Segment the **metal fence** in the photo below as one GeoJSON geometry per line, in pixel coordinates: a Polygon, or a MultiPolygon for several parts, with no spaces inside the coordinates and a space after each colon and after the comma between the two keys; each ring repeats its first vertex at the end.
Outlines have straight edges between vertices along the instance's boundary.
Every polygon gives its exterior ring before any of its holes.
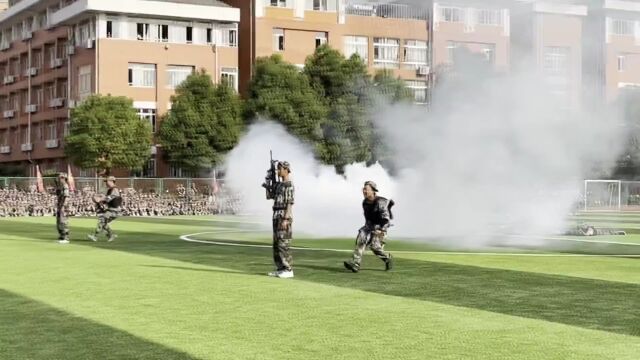
{"type": "MultiPolygon", "coordinates": [[[[118,187],[123,189],[128,188],[134,189],[139,193],[174,194],[179,195],[183,192],[194,191],[200,194],[207,195],[213,194],[214,190],[214,181],[219,190],[224,189],[224,181],[211,178],[117,178],[116,180],[118,187]]],[[[27,191],[35,191],[37,182],[36,177],[0,177],[0,189],[13,189],[27,191]]],[[[103,192],[107,190],[103,178],[90,177],[92,178],[79,177],[74,179],[77,191],[103,192]]],[[[45,188],[55,186],[55,178],[45,177],[43,180],[45,188]]]]}

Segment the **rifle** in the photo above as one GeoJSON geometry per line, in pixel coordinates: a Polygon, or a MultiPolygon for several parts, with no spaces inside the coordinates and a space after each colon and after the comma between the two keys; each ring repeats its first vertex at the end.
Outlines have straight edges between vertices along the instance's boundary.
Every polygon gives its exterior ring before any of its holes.
{"type": "Polygon", "coordinates": [[[265,178],[265,182],[261,185],[267,190],[267,199],[271,198],[277,182],[277,176],[276,171],[278,160],[273,159],[272,151],[270,149],[270,168],[267,170],[267,174],[265,178]]]}

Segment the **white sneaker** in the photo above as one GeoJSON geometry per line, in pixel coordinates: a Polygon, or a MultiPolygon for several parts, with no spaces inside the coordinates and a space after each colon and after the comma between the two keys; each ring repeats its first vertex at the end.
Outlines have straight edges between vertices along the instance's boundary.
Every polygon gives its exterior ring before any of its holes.
{"type": "Polygon", "coordinates": [[[114,241],[118,236],[119,235],[114,234],[106,241],[110,242],[114,241]]]}
{"type": "Polygon", "coordinates": [[[97,240],[96,236],[89,234],[88,233],[87,238],[94,242],[97,242],[97,240]]]}
{"type": "Polygon", "coordinates": [[[294,276],[294,275],[293,271],[280,271],[277,275],[278,278],[293,278],[294,276]]]}
{"type": "Polygon", "coordinates": [[[69,241],[67,240],[58,240],[58,243],[61,244],[69,244],[69,241]]]}
{"type": "Polygon", "coordinates": [[[277,271],[271,271],[273,272],[269,272],[267,275],[270,277],[278,277],[278,273],[280,272],[277,271]]]}

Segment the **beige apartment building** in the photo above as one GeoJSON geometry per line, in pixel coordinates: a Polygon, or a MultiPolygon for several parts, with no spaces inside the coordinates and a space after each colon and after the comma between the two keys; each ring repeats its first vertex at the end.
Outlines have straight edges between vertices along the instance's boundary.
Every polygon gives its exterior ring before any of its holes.
{"type": "Polygon", "coordinates": [[[362,0],[224,0],[229,4],[240,9],[242,17],[240,28],[240,89],[244,93],[252,73],[252,68],[256,58],[280,53],[285,60],[302,68],[306,58],[314,52],[317,47],[325,43],[339,50],[347,57],[357,53],[368,66],[372,74],[381,69],[387,69],[406,81],[407,86],[414,91],[416,102],[422,103],[426,102],[428,77],[430,73],[428,41],[428,8],[397,3],[388,4],[362,0]]]}
{"type": "MultiPolygon", "coordinates": [[[[31,160],[43,169],[66,170],[67,163],[63,155],[64,137],[69,132],[69,114],[71,109],[93,93],[131,97],[142,120],[150,122],[154,130],[158,130],[158,118],[170,108],[170,98],[176,86],[195,70],[203,68],[217,81],[225,77],[238,87],[238,25],[240,18],[240,10],[218,1],[210,0],[13,0],[5,12],[0,13],[0,164],[25,164],[31,160]]],[[[180,176],[182,170],[170,168],[162,162],[162,149],[154,145],[151,150],[152,156],[141,176],[180,176]]],[[[87,170],[75,169],[80,176],[92,176],[87,170]]]]}

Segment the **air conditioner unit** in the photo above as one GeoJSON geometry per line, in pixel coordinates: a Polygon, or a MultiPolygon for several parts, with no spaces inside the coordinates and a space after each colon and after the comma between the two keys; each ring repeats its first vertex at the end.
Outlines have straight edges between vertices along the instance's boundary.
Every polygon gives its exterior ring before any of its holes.
{"type": "Polygon", "coordinates": [[[35,113],[37,110],[37,104],[30,104],[25,106],[25,112],[28,113],[35,113]]]}
{"type": "Polygon", "coordinates": [[[73,45],[69,45],[67,48],[67,54],[70,55],[74,55],[75,53],[75,46],[73,45]]]}
{"type": "Polygon", "coordinates": [[[0,146],[0,154],[9,154],[11,151],[11,147],[7,145],[8,146],[0,146]]]}
{"type": "Polygon", "coordinates": [[[3,113],[3,117],[6,118],[13,118],[15,115],[15,111],[13,110],[5,110],[3,113]]]}
{"type": "Polygon", "coordinates": [[[33,144],[31,143],[21,144],[21,150],[24,152],[32,151],[33,147],[33,144]]]}
{"type": "Polygon", "coordinates": [[[68,108],[74,108],[78,105],[77,104],[75,100],[68,100],[68,108]]]}
{"type": "Polygon", "coordinates": [[[8,75],[4,77],[3,82],[5,85],[14,83],[15,81],[15,76],[11,75],[8,75]]]}
{"type": "Polygon", "coordinates": [[[57,68],[61,67],[64,63],[64,60],[60,58],[55,58],[57,59],[52,59],[51,64],[51,68],[57,68]]]}
{"type": "Polygon", "coordinates": [[[417,74],[420,76],[427,76],[430,72],[430,70],[429,66],[419,66],[417,70],[417,74]]]}
{"type": "Polygon", "coordinates": [[[85,45],[87,49],[91,49],[94,48],[95,44],[95,40],[91,39],[90,39],[88,40],[87,40],[85,45]]]}
{"type": "Polygon", "coordinates": [[[23,32],[23,34],[22,39],[24,40],[28,40],[33,38],[33,32],[29,31],[27,31],[23,32]]]}
{"type": "Polygon", "coordinates": [[[57,148],[59,145],[59,141],[56,139],[52,139],[54,140],[46,140],[46,147],[49,149],[53,148],[57,148]]]}
{"type": "Polygon", "coordinates": [[[151,146],[151,155],[156,155],[157,153],[157,147],[155,146],[151,146]]]}
{"type": "Polygon", "coordinates": [[[2,43],[4,44],[0,44],[0,51],[4,51],[10,49],[11,45],[10,43],[2,43]]]}
{"type": "Polygon", "coordinates": [[[29,67],[25,72],[25,76],[36,76],[38,72],[38,68],[34,67],[29,67]]]}
{"type": "Polygon", "coordinates": [[[49,107],[53,108],[58,107],[62,107],[64,104],[64,98],[53,98],[55,99],[50,99],[49,103],[49,107]]]}

